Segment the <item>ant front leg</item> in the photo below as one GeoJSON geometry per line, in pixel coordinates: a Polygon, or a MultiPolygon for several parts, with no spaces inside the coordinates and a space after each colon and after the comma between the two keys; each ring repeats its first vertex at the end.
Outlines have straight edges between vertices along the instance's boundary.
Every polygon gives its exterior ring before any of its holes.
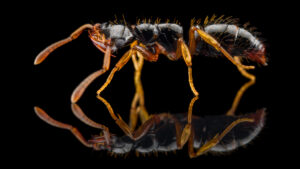
{"type": "Polygon", "coordinates": [[[93,29],[93,25],[89,24],[84,24],[86,25],[83,25],[77,29],[67,38],[54,43],[53,44],[49,46],[41,52],[38,55],[35,59],[34,64],[35,65],[37,65],[44,61],[51,52],[64,45],[78,38],[82,33],[85,29],[93,29]]]}
{"type": "Polygon", "coordinates": [[[126,52],[117,63],[113,69],[112,70],[106,81],[102,86],[97,92],[97,95],[101,95],[100,94],[110,83],[116,71],[119,71],[129,60],[132,54],[132,50],[130,50],[126,52]]]}
{"type": "Polygon", "coordinates": [[[201,38],[207,43],[213,47],[218,51],[219,51],[224,54],[225,57],[235,65],[240,68],[247,69],[253,69],[256,67],[252,66],[247,66],[240,63],[236,62],[230,54],[221,46],[219,42],[210,35],[205,32],[202,30],[194,26],[193,25],[190,29],[189,33],[190,45],[190,49],[192,52],[191,51],[192,55],[195,51],[196,46],[195,45],[195,30],[201,38]]]}
{"type": "Polygon", "coordinates": [[[194,133],[192,133],[190,138],[189,139],[188,149],[190,158],[194,158],[199,156],[205,153],[210,150],[210,149],[218,144],[224,137],[227,133],[228,133],[237,125],[244,122],[254,122],[254,119],[250,118],[241,118],[234,121],[229,125],[228,125],[224,131],[220,134],[219,133],[215,135],[212,139],[208,141],[203,145],[195,152],[194,149],[194,133]]]}
{"type": "Polygon", "coordinates": [[[98,144],[90,143],[88,142],[79,131],[78,129],[68,124],[62,123],[58,121],[57,121],[49,116],[44,110],[38,107],[34,107],[34,110],[38,117],[39,117],[44,121],[49,124],[55,127],[56,127],[68,130],[85,146],[91,148],[95,148],[93,149],[98,150],[97,145],[98,144]]]}
{"type": "MultiPolygon", "coordinates": [[[[109,45],[106,47],[105,54],[103,64],[101,69],[95,72],[90,75],[78,85],[76,89],[73,92],[71,98],[71,102],[74,103],[78,101],[90,83],[93,81],[108,70],[110,65],[111,49],[109,45]]],[[[76,30],[67,38],[57,42],[49,46],[41,52],[39,53],[34,62],[35,65],[39,64],[45,60],[51,52],[67,43],[72,41],[76,39],[81,35],[83,31],[87,29],[91,30],[94,29],[94,26],[90,24],[85,24],[80,27],[76,30]]]]}
{"type": "Polygon", "coordinates": [[[107,145],[110,145],[110,133],[108,127],[106,127],[106,126],[95,122],[86,116],[84,112],[82,110],[77,104],[73,103],[72,105],[71,103],[71,108],[74,115],[80,120],[84,123],[90,126],[95,128],[100,129],[102,130],[104,134],[104,138],[106,142],[107,145]]]}
{"type": "Polygon", "coordinates": [[[80,98],[86,89],[95,79],[103,74],[108,70],[109,70],[111,57],[111,50],[110,46],[107,46],[106,49],[103,62],[102,69],[99,70],[91,74],[80,83],[73,92],[71,97],[71,101],[72,103],[76,103],[80,98]]]}
{"type": "MultiPolygon", "coordinates": [[[[233,116],[238,106],[241,99],[241,98],[246,90],[251,86],[255,84],[256,78],[255,76],[247,72],[247,71],[240,67],[238,67],[238,69],[242,75],[248,78],[249,80],[249,82],[247,82],[240,88],[235,97],[231,107],[226,114],[226,115],[233,116]]],[[[239,57],[235,56],[234,58],[237,63],[240,63],[240,61],[239,57]]]]}

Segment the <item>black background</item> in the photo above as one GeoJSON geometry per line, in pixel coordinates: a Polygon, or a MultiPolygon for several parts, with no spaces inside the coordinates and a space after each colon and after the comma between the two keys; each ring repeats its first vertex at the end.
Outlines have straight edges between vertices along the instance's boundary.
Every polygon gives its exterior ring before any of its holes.
{"type": "MultiPolygon", "coordinates": [[[[46,164],[73,166],[78,164],[93,165],[100,167],[105,164],[112,166],[126,163],[139,168],[149,164],[160,166],[165,163],[167,166],[181,163],[187,166],[195,164],[199,167],[207,167],[218,165],[239,166],[243,165],[269,163],[274,159],[279,159],[283,155],[277,150],[282,150],[279,139],[284,135],[278,124],[282,124],[281,109],[276,106],[278,100],[282,100],[280,86],[282,81],[275,80],[281,75],[276,72],[281,52],[279,50],[278,21],[284,20],[283,9],[287,7],[276,4],[263,4],[259,2],[220,3],[189,2],[185,1],[164,3],[151,1],[142,1],[138,2],[125,2],[121,4],[117,2],[83,2],[61,7],[60,3],[39,4],[35,7],[29,7],[21,4],[17,10],[18,18],[14,24],[17,29],[13,34],[16,38],[13,44],[21,44],[25,49],[15,49],[10,52],[21,51],[22,55],[16,57],[18,65],[10,67],[11,72],[19,78],[11,78],[17,82],[10,86],[17,88],[16,93],[10,97],[14,103],[11,107],[19,114],[12,114],[17,125],[10,138],[16,142],[11,148],[9,157],[22,160],[23,165],[37,165],[37,161],[46,164]],[[70,132],[53,127],[40,120],[34,113],[33,106],[39,106],[55,119],[76,126],[86,138],[99,133],[97,129],[90,128],[82,123],[71,113],[70,104],[70,97],[73,90],[84,78],[102,66],[103,54],[94,47],[85,32],[76,40],[56,50],[41,65],[33,66],[34,59],[39,52],[52,43],[67,37],[70,33],[85,23],[91,23],[104,22],[115,19],[115,15],[121,19],[123,14],[128,23],[134,24],[138,18],[148,18],[177,19],[184,27],[186,39],[191,18],[204,18],[213,14],[231,16],[240,18],[240,23],[249,22],[257,28],[265,42],[269,59],[269,66],[265,67],[256,66],[256,70],[250,72],[257,76],[257,83],[246,92],[238,108],[238,114],[253,112],[262,107],[267,108],[266,126],[257,138],[245,148],[242,147],[233,152],[221,155],[209,154],[190,160],[186,148],[174,154],[154,156],[136,157],[133,152],[125,159],[121,157],[113,158],[105,152],[98,152],[87,148],[80,144],[70,132]],[[25,38],[27,41],[18,41],[25,38]]],[[[145,62],[142,74],[142,81],[145,92],[146,107],[150,113],[182,113],[186,112],[193,95],[189,88],[186,65],[183,60],[172,62],[164,56],[160,56],[158,62],[154,63],[145,62]]],[[[195,85],[200,94],[199,100],[195,103],[194,114],[200,116],[211,114],[224,114],[230,107],[237,90],[247,81],[227,59],[221,58],[215,59],[196,55],[193,59],[193,72],[195,85]]],[[[124,120],[128,120],[131,101],[134,95],[133,66],[131,60],[121,71],[117,72],[112,82],[101,95],[111,103],[115,112],[120,114],[124,120]]],[[[105,81],[109,72],[94,81],[88,88],[82,98],[78,103],[87,115],[96,121],[110,127],[111,132],[123,135],[110,117],[102,103],[96,99],[96,91],[105,81]]],[[[127,49],[118,51],[117,58],[112,58],[111,67],[117,62],[119,58],[127,49]]]]}

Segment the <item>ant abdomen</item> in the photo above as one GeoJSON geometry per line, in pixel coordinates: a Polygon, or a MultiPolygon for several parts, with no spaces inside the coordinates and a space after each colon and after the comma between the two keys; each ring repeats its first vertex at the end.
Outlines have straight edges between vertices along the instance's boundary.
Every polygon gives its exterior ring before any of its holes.
{"type": "MultiPolygon", "coordinates": [[[[264,45],[261,40],[260,40],[252,33],[244,28],[237,26],[233,24],[223,24],[220,23],[208,25],[203,28],[205,32],[215,38],[225,50],[227,50],[232,56],[236,56],[256,62],[264,65],[266,64],[265,53],[265,49],[264,45]]],[[[212,57],[216,57],[222,55],[215,48],[209,45],[200,39],[198,34],[195,34],[196,44],[196,52],[204,55],[212,57]]]]}

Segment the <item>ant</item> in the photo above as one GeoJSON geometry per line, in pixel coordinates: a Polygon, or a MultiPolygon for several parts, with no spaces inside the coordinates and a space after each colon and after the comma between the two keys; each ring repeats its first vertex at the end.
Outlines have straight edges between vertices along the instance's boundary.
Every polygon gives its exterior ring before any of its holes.
{"type": "MultiPolygon", "coordinates": [[[[253,113],[237,116],[222,115],[208,116],[206,117],[190,116],[194,102],[199,98],[195,96],[191,101],[189,107],[188,117],[183,114],[176,114],[172,115],[167,113],[155,114],[150,116],[148,120],[141,125],[137,130],[131,130],[127,124],[122,119],[120,115],[116,116],[110,104],[105,99],[100,96],[97,96],[106,106],[111,116],[115,121],[118,126],[122,129],[125,134],[124,136],[119,137],[109,132],[109,128],[101,124],[95,122],[86,116],[80,107],[76,103],[72,103],[72,110],[76,117],[86,124],[92,127],[103,130],[100,135],[94,136],[88,140],[85,139],[77,128],[67,124],[57,121],[52,118],[42,109],[38,107],[34,107],[35,113],[44,121],[53,126],[71,131],[74,136],[85,146],[97,150],[106,150],[112,154],[119,155],[128,155],[129,152],[134,151],[138,157],[140,152],[144,155],[147,153],[170,152],[182,149],[185,144],[188,143],[188,151],[190,158],[195,158],[207,152],[228,152],[247,144],[255,138],[259,134],[263,127],[265,118],[265,109],[260,109],[253,113]],[[183,126],[188,124],[190,120],[194,120],[191,124],[191,131],[190,135],[185,135],[183,126]]],[[[135,111],[141,111],[138,107],[135,111]]]]}
{"type": "MultiPolygon", "coordinates": [[[[51,52],[60,47],[76,39],[86,30],[88,30],[89,36],[95,46],[104,53],[104,57],[103,64],[101,69],[91,74],[79,84],[72,94],[71,99],[71,103],[76,103],[80,98],[90,83],[110,69],[111,58],[116,51],[125,47],[130,46],[130,48],[120,59],[111,71],[106,81],[97,92],[98,95],[109,85],[115,73],[121,69],[132,58],[135,69],[135,83],[136,89],[139,93],[136,97],[143,105],[143,99],[138,96],[143,96],[143,92],[140,85],[141,66],[144,59],[151,62],[156,62],[160,53],[166,56],[173,61],[183,58],[188,68],[188,79],[191,90],[195,96],[199,95],[194,86],[192,75],[192,56],[201,54],[213,57],[214,56],[224,55],[227,59],[235,65],[243,76],[251,80],[251,85],[255,83],[255,76],[248,73],[246,70],[252,69],[256,66],[246,66],[241,63],[242,59],[250,60],[266,66],[267,62],[265,55],[265,47],[262,41],[256,37],[255,32],[251,33],[251,27],[248,32],[246,24],[242,27],[237,26],[237,21],[231,17],[224,17],[223,15],[218,18],[214,15],[210,18],[206,17],[203,23],[199,20],[192,19],[189,34],[189,43],[187,45],[183,38],[183,27],[176,23],[160,23],[160,19],[157,19],[154,24],[148,23],[145,21],[136,25],[106,23],[88,24],[83,25],[76,30],[67,38],[59,41],[49,46],[38,54],[34,62],[35,65],[39,64],[44,61],[51,52]],[[137,60],[139,57],[139,63],[137,60]]],[[[250,84],[242,88],[239,93],[240,97],[236,97],[235,105],[237,105],[242,94],[250,84]]]]}

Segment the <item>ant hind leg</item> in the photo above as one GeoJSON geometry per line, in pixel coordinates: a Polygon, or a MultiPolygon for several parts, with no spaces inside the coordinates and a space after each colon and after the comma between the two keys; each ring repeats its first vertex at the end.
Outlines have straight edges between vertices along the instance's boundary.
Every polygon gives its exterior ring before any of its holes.
{"type": "MultiPolygon", "coordinates": [[[[250,80],[247,82],[240,88],[235,97],[231,107],[226,114],[227,115],[231,116],[234,115],[237,108],[241,99],[241,98],[247,89],[251,86],[255,84],[256,78],[255,76],[247,72],[247,71],[240,67],[238,67],[238,69],[242,75],[248,78],[250,80]]],[[[240,61],[239,57],[235,56],[234,58],[237,63],[240,63],[240,61]]]]}

